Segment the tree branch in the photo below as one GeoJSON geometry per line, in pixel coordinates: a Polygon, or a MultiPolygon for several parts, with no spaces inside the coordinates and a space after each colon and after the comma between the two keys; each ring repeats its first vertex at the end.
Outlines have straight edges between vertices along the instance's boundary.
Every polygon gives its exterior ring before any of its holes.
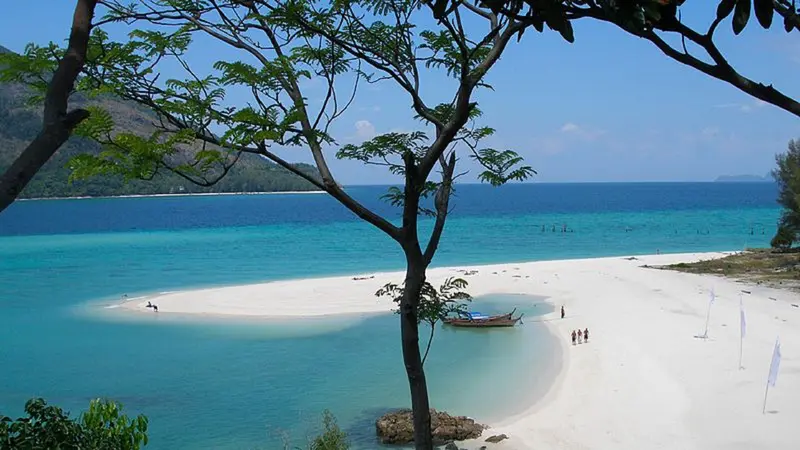
{"type": "Polygon", "coordinates": [[[422,360],[422,365],[426,364],[425,363],[431,347],[433,338],[434,338],[435,326],[435,322],[429,322],[431,329],[428,342],[422,360]]]}
{"type": "MultiPolygon", "coordinates": [[[[440,120],[430,113],[430,110],[419,95],[418,88],[418,81],[412,84],[400,70],[387,64],[382,63],[379,59],[392,60],[388,56],[380,54],[369,54],[374,52],[374,49],[366,49],[321,28],[314,25],[300,15],[296,15],[292,17],[301,26],[305,29],[322,36],[329,40],[335,44],[340,46],[349,53],[363,61],[392,79],[411,96],[413,109],[423,118],[433,124],[438,129],[444,125],[440,120]]],[[[411,64],[416,64],[412,59],[411,64]]]]}
{"type": "Polygon", "coordinates": [[[436,217],[433,230],[424,253],[424,258],[426,265],[432,261],[441,239],[449,210],[449,200],[451,196],[453,177],[456,161],[456,153],[452,152],[449,158],[449,162],[442,161],[442,181],[435,195],[436,217]]]}
{"type": "Polygon", "coordinates": [[[457,94],[453,116],[443,128],[429,148],[419,166],[419,175],[422,179],[426,179],[441,156],[467,121],[472,107],[470,100],[473,91],[486,73],[497,61],[513,35],[524,26],[519,22],[509,21],[504,30],[497,38],[485,58],[473,69],[469,73],[466,79],[462,79],[457,94]]]}
{"type": "Polygon", "coordinates": [[[719,24],[720,20],[716,18],[704,35],[675,20],[659,24],[654,28],[642,30],[634,30],[621,24],[599,7],[577,8],[568,8],[567,17],[571,20],[583,18],[590,18],[614,24],[631,34],[647,40],[654,44],[662,53],[672,59],[719,80],[726,82],[749,95],[778,107],[800,118],[800,103],[771,86],[756,82],[742,75],[731,66],[713,41],[713,34],[719,24]],[[671,32],[676,33],[696,44],[705,51],[715,64],[710,64],[686,53],[677,50],[669,45],[658,35],[657,31],[671,32]]]}

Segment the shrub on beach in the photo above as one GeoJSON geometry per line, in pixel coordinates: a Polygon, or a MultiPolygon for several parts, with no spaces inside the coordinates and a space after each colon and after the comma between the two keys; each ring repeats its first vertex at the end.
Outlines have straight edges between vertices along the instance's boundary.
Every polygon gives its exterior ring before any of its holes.
{"type": "Polygon", "coordinates": [[[771,247],[785,250],[790,249],[800,233],[800,140],[789,140],[787,151],[776,155],[776,168],[772,171],[772,175],[778,186],[779,191],[777,201],[782,206],[782,213],[778,225],[778,230],[771,242],[771,247]]]}
{"type": "Polygon", "coordinates": [[[776,249],[783,250],[787,250],[791,248],[794,242],[795,237],[795,233],[785,226],[781,225],[778,229],[777,233],[772,239],[770,243],[771,247],[776,249]]]}
{"type": "Polygon", "coordinates": [[[116,402],[98,399],[92,400],[88,410],[77,419],[72,419],[61,408],[47,404],[45,400],[38,398],[27,401],[24,409],[27,416],[13,420],[8,417],[0,416],[0,449],[34,449],[97,450],[112,449],[123,450],[136,450],[147,444],[147,418],[143,415],[130,419],[122,413],[122,406],[116,402]]]}
{"type": "Polygon", "coordinates": [[[348,450],[350,446],[346,433],[339,427],[333,414],[326,409],[323,413],[323,432],[314,439],[309,446],[309,450],[348,450]]]}

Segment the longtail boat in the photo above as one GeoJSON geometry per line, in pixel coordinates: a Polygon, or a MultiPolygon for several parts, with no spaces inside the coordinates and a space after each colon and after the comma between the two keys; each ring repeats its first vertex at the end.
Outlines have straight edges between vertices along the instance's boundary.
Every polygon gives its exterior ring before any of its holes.
{"type": "Polygon", "coordinates": [[[476,312],[459,313],[459,317],[447,318],[443,319],[443,323],[448,325],[460,327],[512,327],[522,320],[523,313],[514,319],[513,315],[516,310],[516,308],[510,313],[499,315],[489,316],[476,312]]]}

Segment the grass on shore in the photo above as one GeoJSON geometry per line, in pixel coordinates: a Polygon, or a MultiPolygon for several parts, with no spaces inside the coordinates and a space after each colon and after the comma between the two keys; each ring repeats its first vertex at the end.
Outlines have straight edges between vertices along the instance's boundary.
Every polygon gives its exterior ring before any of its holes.
{"type": "Polygon", "coordinates": [[[689,263],[681,263],[663,266],[658,266],[654,268],[700,274],[713,274],[769,286],[800,291],[800,248],[788,252],[769,249],[750,249],[744,252],[739,252],[722,258],[689,263]]]}

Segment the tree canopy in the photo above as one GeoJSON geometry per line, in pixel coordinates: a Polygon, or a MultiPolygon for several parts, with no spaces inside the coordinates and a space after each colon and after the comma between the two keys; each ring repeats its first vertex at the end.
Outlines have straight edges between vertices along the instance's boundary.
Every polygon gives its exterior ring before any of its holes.
{"type": "MultiPolygon", "coordinates": [[[[613,24],[625,32],[650,42],[667,57],[730,85],[755,98],[778,107],[800,118],[800,104],[793,98],[771,85],[747,77],[733,66],[714,40],[722,22],[730,18],[733,34],[739,35],[748,24],[755,22],[767,30],[774,25],[776,16],[781,18],[785,32],[800,30],[800,10],[794,0],[482,0],[496,14],[507,15],[542,32],[545,25],[559,32],[569,42],[575,40],[573,22],[580,20],[594,20],[613,24]],[[716,12],[709,16],[706,27],[692,27],[683,20],[680,7],[688,3],[701,4],[717,4],[716,12]]],[[[440,11],[446,11],[452,2],[457,5],[458,0],[434,0],[440,11]]]]}
{"type": "Polygon", "coordinates": [[[774,248],[790,248],[800,235],[800,140],[789,140],[787,151],[776,155],[776,166],[772,174],[779,188],[778,202],[782,208],[782,213],[779,220],[777,233],[771,243],[774,248]]]}
{"type": "MultiPolygon", "coordinates": [[[[480,179],[494,185],[528,178],[535,173],[514,151],[481,145],[495,130],[478,122],[482,115],[472,98],[475,90],[489,87],[485,78],[508,44],[525,27],[518,21],[473,4],[452,10],[427,30],[414,25],[431,6],[419,1],[363,0],[359,1],[145,0],[132,4],[114,0],[100,0],[106,14],[93,25],[84,68],[75,90],[93,98],[107,94],[139,105],[154,114],[153,129],[148,134],[119,128],[115,114],[101,107],[86,107],[91,115],[74,130],[76,134],[102,144],[103,152],[75,156],[69,164],[75,180],[103,174],[146,180],[168,171],[202,187],[221,183],[247,155],[265,158],[311,183],[398,243],[407,259],[407,272],[399,302],[402,347],[415,421],[415,447],[432,449],[428,398],[419,345],[420,306],[426,294],[425,274],[443,234],[455,180],[464,173],[456,170],[460,155],[478,162],[480,179]],[[421,122],[418,130],[381,134],[363,142],[341,146],[331,126],[348,108],[365,83],[389,83],[406,93],[411,114],[421,122]],[[330,168],[326,152],[334,148],[338,157],[386,167],[404,179],[403,186],[388,191],[385,198],[403,212],[398,224],[363,206],[343,189],[330,168]],[[201,51],[197,39],[211,39],[239,52],[237,57],[201,66],[192,63],[192,52],[201,51]],[[302,148],[313,157],[317,177],[299,170],[283,156],[289,148],[302,148]],[[452,91],[423,94],[428,75],[434,73],[452,80],[452,91]],[[424,246],[417,228],[420,214],[434,217],[434,227],[424,246]],[[312,99],[303,91],[306,80],[322,80],[324,95],[312,99]],[[111,23],[129,28],[127,39],[116,42],[103,26],[111,23]],[[228,92],[246,93],[247,101],[230,102],[228,92]],[[167,66],[175,68],[167,78],[160,69],[167,66]]],[[[62,49],[30,46],[25,55],[29,64],[16,65],[20,80],[31,78],[61,54],[62,49]]]]}
{"type": "MultiPolygon", "coordinates": [[[[68,166],[73,158],[81,154],[97,155],[104,149],[91,139],[72,137],[42,167],[20,194],[20,198],[29,198],[183,193],[304,191],[317,189],[313,184],[256,155],[245,155],[223,180],[213,186],[198,186],[169,171],[162,171],[148,181],[129,179],[117,174],[98,176],[81,180],[69,180],[72,172],[68,166]]],[[[0,83],[0,174],[12,165],[13,161],[36,136],[41,128],[41,111],[28,104],[27,100],[32,96],[32,91],[20,83],[0,83]]],[[[91,99],[81,94],[74,94],[71,99],[72,107],[101,107],[117,117],[116,125],[118,129],[141,134],[150,134],[153,130],[151,123],[155,116],[137,104],[120,100],[112,95],[102,95],[91,99]]],[[[315,167],[303,163],[294,165],[300,170],[317,178],[315,167]]],[[[0,62],[23,57],[9,53],[0,57],[0,62]]]]}

